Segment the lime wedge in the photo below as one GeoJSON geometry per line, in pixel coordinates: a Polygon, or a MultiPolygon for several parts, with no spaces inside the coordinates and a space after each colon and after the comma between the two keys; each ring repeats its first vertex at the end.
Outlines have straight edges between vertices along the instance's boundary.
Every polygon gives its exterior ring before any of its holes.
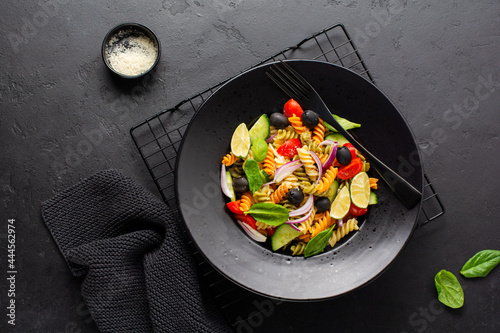
{"type": "Polygon", "coordinates": [[[351,199],[354,205],[360,208],[367,208],[370,198],[370,189],[369,178],[366,172],[361,172],[354,176],[351,182],[351,189],[350,187],[351,195],[351,199]]]}
{"type": "Polygon", "coordinates": [[[236,129],[233,134],[231,141],[231,152],[236,156],[240,158],[245,158],[248,154],[250,147],[250,138],[249,133],[247,127],[245,123],[241,123],[236,129]]]}
{"type": "Polygon", "coordinates": [[[350,207],[351,200],[350,199],[349,190],[347,186],[344,186],[337,195],[334,200],[331,206],[330,212],[330,216],[334,219],[342,219],[348,214],[350,207]]]}
{"type": "Polygon", "coordinates": [[[252,141],[251,148],[251,149],[253,153],[253,158],[254,158],[256,162],[261,162],[266,158],[268,150],[268,145],[265,140],[260,138],[256,138],[256,139],[252,141]]]}

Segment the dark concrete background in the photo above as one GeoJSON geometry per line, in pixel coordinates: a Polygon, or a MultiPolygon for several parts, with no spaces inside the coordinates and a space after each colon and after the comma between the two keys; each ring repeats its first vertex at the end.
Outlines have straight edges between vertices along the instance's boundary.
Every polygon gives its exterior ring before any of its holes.
{"type": "Polygon", "coordinates": [[[322,29],[337,23],[345,25],[380,88],[395,102],[412,127],[424,158],[426,172],[447,209],[445,215],[417,230],[396,262],[378,279],[345,299],[317,304],[280,304],[252,331],[297,332],[307,331],[378,332],[500,332],[500,269],[496,268],[487,278],[467,280],[458,273],[467,259],[482,249],[500,249],[498,189],[500,77],[500,3],[495,0],[469,2],[450,0],[432,3],[419,0],[371,1],[344,0],[300,1],[170,1],[141,3],[134,1],[88,3],[41,0],[37,3],[6,1],[0,3],[2,39],[0,53],[0,139],[2,152],[0,180],[1,191],[0,256],[0,276],[7,276],[7,219],[15,219],[17,276],[16,283],[16,327],[7,324],[7,279],[2,278],[0,297],[0,332],[97,332],[79,293],[79,282],[72,277],[41,219],[40,204],[54,194],[99,170],[116,167],[156,193],[156,189],[129,136],[129,129],[144,119],[236,73],[322,29]],[[162,43],[162,60],[152,76],[131,86],[120,85],[106,70],[100,56],[101,40],[111,27],[129,20],[147,25],[157,33],[162,43]],[[433,277],[440,269],[447,269],[457,276],[465,292],[465,306],[457,310],[441,307],[436,299],[433,277]]]}

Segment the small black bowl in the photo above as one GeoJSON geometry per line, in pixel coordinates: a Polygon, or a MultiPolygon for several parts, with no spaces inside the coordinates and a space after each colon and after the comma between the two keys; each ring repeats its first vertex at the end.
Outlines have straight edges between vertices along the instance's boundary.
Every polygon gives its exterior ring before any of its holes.
{"type": "Polygon", "coordinates": [[[117,26],[110,30],[106,35],[103,41],[102,48],[102,57],[105,64],[112,72],[120,77],[128,79],[135,79],[143,76],[153,69],[159,61],[161,52],[160,42],[156,35],[148,28],[138,23],[125,23],[117,26]],[[134,66],[126,66],[126,63],[133,63],[134,66]]]}

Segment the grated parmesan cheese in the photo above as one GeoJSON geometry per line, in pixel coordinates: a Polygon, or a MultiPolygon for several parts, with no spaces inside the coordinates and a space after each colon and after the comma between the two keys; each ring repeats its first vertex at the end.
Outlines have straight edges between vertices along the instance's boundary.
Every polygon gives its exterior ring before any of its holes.
{"type": "Polygon", "coordinates": [[[125,31],[121,31],[109,41],[108,46],[107,58],[110,65],[115,71],[124,75],[133,76],[139,75],[150,69],[154,64],[158,55],[158,49],[154,42],[148,37],[144,35],[131,34],[127,36],[125,31]]]}

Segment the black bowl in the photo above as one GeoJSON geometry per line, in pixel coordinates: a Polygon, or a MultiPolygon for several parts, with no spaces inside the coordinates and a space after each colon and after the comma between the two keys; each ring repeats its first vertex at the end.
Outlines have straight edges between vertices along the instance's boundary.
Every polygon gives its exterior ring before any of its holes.
{"type": "MultiPolygon", "coordinates": [[[[225,197],[220,189],[220,174],[221,158],[228,151],[232,134],[237,125],[243,122],[249,124],[262,114],[280,111],[288,98],[266,75],[269,65],[262,65],[238,76],[226,83],[207,100],[193,118],[184,136],[176,167],[176,188],[180,213],[196,245],[209,262],[226,277],[251,291],[272,298],[299,301],[327,299],[344,294],[366,284],[382,273],[401,251],[415,229],[421,203],[409,211],[385,185],[379,181],[379,204],[372,207],[362,222],[359,230],[333,248],[313,257],[306,258],[273,252],[268,245],[262,245],[250,239],[240,228],[225,207],[225,197]]],[[[318,91],[333,112],[352,121],[362,124],[361,128],[352,131],[365,146],[392,168],[398,171],[417,189],[423,189],[423,173],[420,163],[420,155],[411,130],[397,109],[377,87],[352,71],[332,64],[315,61],[288,61],[290,65],[306,78],[318,91]]]]}
{"type": "Polygon", "coordinates": [[[151,71],[156,66],[159,61],[161,53],[161,48],[159,40],[152,30],[143,25],[136,23],[123,23],[111,29],[106,35],[103,41],[101,53],[103,61],[110,71],[121,78],[132,79],[140,78],[151,71]],[[151,59],[150,65],[142,71],[137,73],[128,73],[121,71],[114,65],[112,56],[126,49],[131,50],[131,43],[139,38],[151,45],[156,53],[155,59],[151,59]]]}

